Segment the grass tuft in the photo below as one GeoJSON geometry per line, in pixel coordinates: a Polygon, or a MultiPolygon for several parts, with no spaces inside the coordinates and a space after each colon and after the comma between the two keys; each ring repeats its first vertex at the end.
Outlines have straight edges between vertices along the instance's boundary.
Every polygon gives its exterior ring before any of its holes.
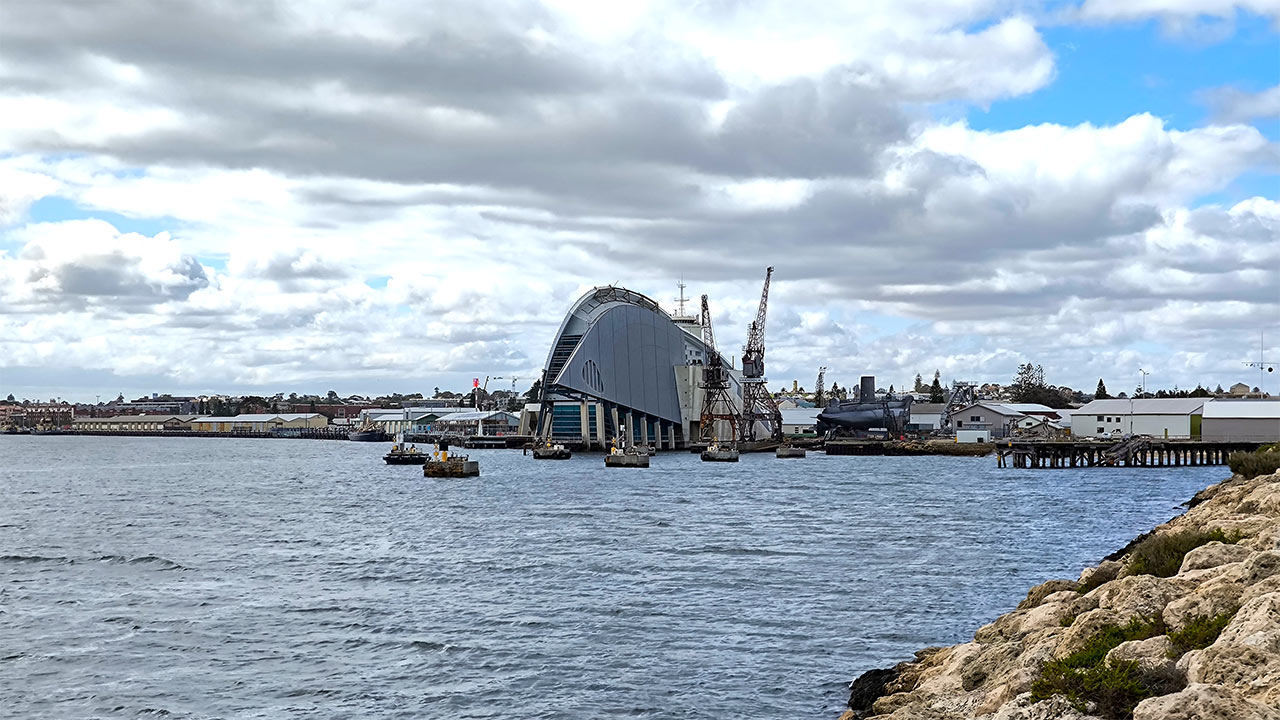
{"type": "Polygon", "coordinates": [[[1128,574],[1133,575],[1149,574],[1159,577],[1169,577],[1177,574],[1186,554],[1192,550],[1213,541],[1234,544],[1244,537],[1235,533],[1228,535],[1218,528],[1208,532],[1187,531],[1171,534],[1153,535],[1137,545],[1133,550],[1128,567],[1128,574]]]}
{"type": "Polygon", "coordinates": [[[1199,616],[1191,619],[1183,629],[1169,634],[1171,645],[1169,656],[1176,660],[1189,651],[1206,648],[1213,644],[1235,615],[1235,611],[1211,617],[1199,616]]]}

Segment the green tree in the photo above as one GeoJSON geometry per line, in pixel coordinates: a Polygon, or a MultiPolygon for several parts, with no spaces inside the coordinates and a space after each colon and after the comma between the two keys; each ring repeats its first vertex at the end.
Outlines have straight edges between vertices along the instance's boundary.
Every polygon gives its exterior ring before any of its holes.
{"type": "Polygon", "coordinates": [[[936,372],[929,389],[930,396],[929,403],[944,403],[946,400],[940,381],[940,372],[936,372]]]}
{"type": "Polygon", "coordinates": [[[1095,399],[1108,399],[1111,397],[1108,393],[1102,379],[1100,377],[1095,393],[1095,399]]]}
{"type": "Polygon", "coordinates": [[[1065,408],[1070,406],[1062,393],[1055,389],[1046,385],[1042,366],[1025,363],[1020,366],[1013,382],[1009,389],[1011,402],[1020,403],[1034,403],[1044,405],[1051,408],[1065,408]]]}
{"type": "Polygon", "coordinates": [[[10,403],[16,402],[15,401],[15,396],[11,393],[7,395],[6,401],[10,403]]]}
{"type": "Polygon", "coordinates": [[[925,390],[925,386],[923,383],[922,376],[918,373],[915,377],[913,389],[914,392],[922,392],[925,390]]]}

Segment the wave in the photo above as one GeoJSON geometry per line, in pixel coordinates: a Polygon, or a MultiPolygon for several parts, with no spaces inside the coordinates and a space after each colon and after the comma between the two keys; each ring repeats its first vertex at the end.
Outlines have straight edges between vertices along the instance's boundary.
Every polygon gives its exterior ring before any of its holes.
{"type": "Polygon", "coordinates": [[[116,564],[152,566],[160,570],[187,570],[187,567],[162,557],[150,555],[136,557],[132,558],[118,555],[106,555],[84,558],[76,558],[64,556],[47,556],[12,554],[10,555],[0,555],[0,563],[21,564],[70,564],[92,562],[116,564]]]}

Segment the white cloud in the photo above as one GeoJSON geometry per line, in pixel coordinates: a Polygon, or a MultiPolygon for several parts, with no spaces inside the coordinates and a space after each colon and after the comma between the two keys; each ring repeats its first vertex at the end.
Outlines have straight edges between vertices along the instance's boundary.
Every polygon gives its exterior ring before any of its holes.
{"type": "Polygon", "coordinates": [[[763,266],[777,265],[769,337],[771,379],[795,376],[808,385],[820,363],[843,381],[869,370],[901,385],[917,372],[1002,381],[1024,360],[1043,362],[1056,380],[1090,386],[1107,368],[1164,361],[1170,378],[1227,366],[1257,318],[1279,315],[1276,199],[1258,197],[1226,208],[1196,205],[1249,170],[1275,168],[1277,150],[1257,129],[1240,124],[1271,96],[1242,98],[1209,127],[1177,131],[1147,113],[1108,126],[1046,124],[998,132],[929,119],[919,103],[982,103],[1032,92],[1053,80],[1054,60],[1032,20],[1005,2],[806,4],[767,2],[678,5],[656,0],[619,9],[572,2],[531,4],[310,3],[260,18],[253,6],[171,5],[149,11],[168,39],[132,34],[138,7],[125,2],[103,17],[74,4],[55,16],[23,15],[0,29],[0,67],[28,90],[0,94],[0,107],[28,114],[0,120],[0,221],[18,224],[0,235],[0,365],[107,369],[194,384],[353,383],[346,391],[401,388],[410,381],[499,373],[533,378],[565,308],[590,285],[621,282],[671,305],[677,276],[711,297],[721,344],[736,353],[755,307],[763,266]],[[53,194],[84,208],[171,227],[169,233],[133,235],[100,220],[21,225],[32,201],[53,194]],[[860,325],[866,312],[894,318],[893,327],[860,325]]]}

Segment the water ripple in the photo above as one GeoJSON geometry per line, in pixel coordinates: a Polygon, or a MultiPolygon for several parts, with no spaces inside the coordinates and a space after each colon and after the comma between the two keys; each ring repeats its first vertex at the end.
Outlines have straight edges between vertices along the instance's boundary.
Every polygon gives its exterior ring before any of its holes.
{"type": "Polygon", "coordinates": [[[846,700],[846,682],[859,671],[909,658],[920,647],[958,641],[1019,601],[1031,583],[1071,575],[1170,515],[1196,490],[1223,475],[1220,469],[999,471],[990,459],[824,457],[784,463],[748,455],[735,467],[708,467],[688,453],[660,454],[647,472],[605,472],[599,455],[539,464],[517,453],[476,451],[484,474],[476,481],[426,481],[418,468],[381,465],[382,445],[329,442],[0,436],[0,481],[13,490],[0,512],[0,693],[13,717],[192,718],[599,718],[835,717],[846,700]]]}

